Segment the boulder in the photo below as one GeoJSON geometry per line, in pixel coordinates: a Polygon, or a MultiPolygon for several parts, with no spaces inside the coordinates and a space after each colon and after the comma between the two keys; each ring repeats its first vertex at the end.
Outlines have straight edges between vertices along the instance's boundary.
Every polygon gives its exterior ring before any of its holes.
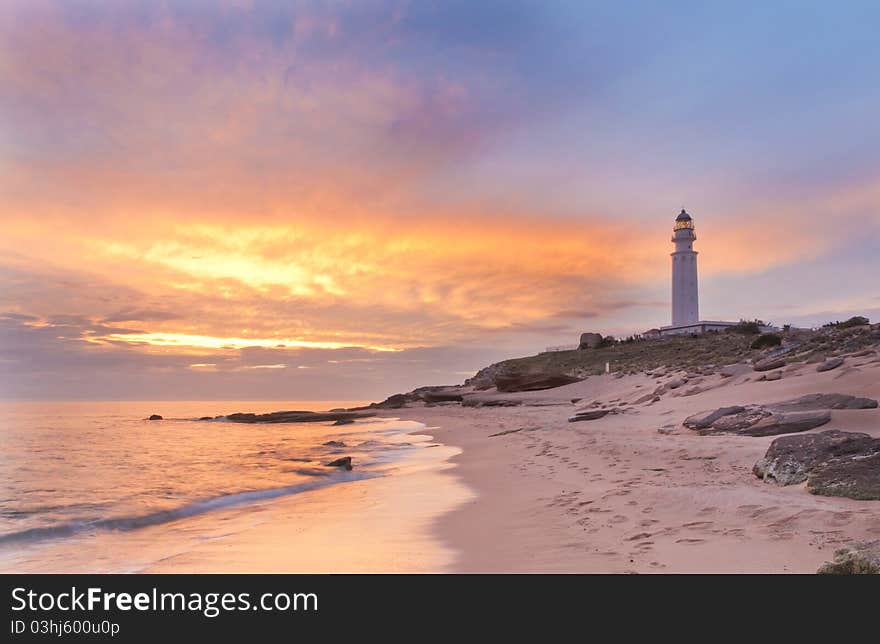
{"type": "Polygon", "coordinates": [[[595,409],[579,411],[574,415],[568,418],[568,422],[574,422],[592,420],[598,419],[603,417],[614,411],[613,409],[602,408],[598,409],[595,409]]]}
{"type": "Polygon", "coordinates": [[[495,379],[497,391],[506,393],[513,392],[543,390],[579,382],[580,378],[557,372],[522,372],[512,371],[497,374],[495,379]]]}
{"type": "Polygon", "coordinates": [[[327,467],[339,467],[348,471],[351,471],[353,468],[352,461],[352,457],[346,456],[327,463],[326,464],[327,467]]]}
{"type": "Polygon", "coordinates": [[[689,416],[683,421],[683,425],[691,429],[703,429],[711,426],[715,421],[724,416],[741,413],[745,411],[745,407],[739,406],[732,406],[728,407],[723,407],[715,410],[705,411],[689,416]]]}
{"type": "Polygon", "coordinates": [[[840,357],[833,357],[827,359],[816,367],[816,372],[824,372],[832,370],[837,368],[841,366],[844,362],[844,358],[840,357]]]}
{"type": "Polygon", "coordinates": [[[829,409],[863,409],[878,408],[877,400],[836,393],[828,394],[817,394],[805,395],[795,399],[772,404],[768,406],[775,411],[799,411],[829,409]]]}
{"type": "Polygon", "coordinates": [[[786,362],[785,358],[779,357],[770,357],[772,358],[767,358],[757,361],[753,366],[754,371],[760,372],[773,370],[781,368],[785,366],[786,362]]]}
{"type": "Polygon", "coordinates": [[[768,482],[772,481],[782,486],[803,483],[814,469],[834,459],[869,455],[880,451],[880,439],[874,439],[869,434],[834,430],[815,433],[786,436],[774,439],[763,458],[754,464],[753,471],[758,478],[768,482]]]}
{"type": "Polygon", "coordinates": [[[338,426],[352,424],[355,422],[354,419],[350,418],[341,418],[336,420],[333,424],[334,426],[338,426]]]}
{"type": "Polygon", "coordinates": [[[582,333],[580,337],[579,350],[585,350],[598,348],[601,344],[603,340],[603,336],[600,334],[587,332],[589,333],[582,333]]]}
{"type": "Polygon", "coordinates": [[[324,446],[335,447],[341,448],[346,446],[346,444],[341,441],[331,440],[324,443],[323,444],[324,446]]]}
{"type": "Polygon", "coordinates": [[[782,379],[782,373],[779,369],[765,374],[758,380],[765,381],[776,381],[782,379]]]}
{"type": "Polygon", "coordinates": [[[772,412],[760,406],[750,406],[739,412],[726,414],[713,421],[710,426],[696,429],[700,435],[730,434],[748,436],[768,436],[805,431],[825,424],[831,420],[830,412],[826,411],[812,411],[777,413],[772,412]]]}
{"type": "Polygon", "coordinates": [[[154,421],[157,420],[163,420],[163,418],[161,415],[155,414],[151,414],[153,415],[149,416],[148,420],[154,421]]]}
{"type": "Polygon", "coordinates": [[[838,496],[861,500],[880,500],[880,441],[878,441],[878,451],[871,455],[865,457],[860,455],[833,459],[814,469],[809,476],[807,483],[807,490],[813,494],[825,496],[838,496]]]}
{"type": "Polygon", "coordinates": [[[669,390],[677,389],[687,383],[687,380],[682,378],[674,378],[663,385],[669,390]]]}
{"type": "Polygon", "coordinates": [[[880,574],[880,540],[865,542],[857,542],[835,551],[833,562],[826,563],[817,570],[817,574],[880,574]]]}

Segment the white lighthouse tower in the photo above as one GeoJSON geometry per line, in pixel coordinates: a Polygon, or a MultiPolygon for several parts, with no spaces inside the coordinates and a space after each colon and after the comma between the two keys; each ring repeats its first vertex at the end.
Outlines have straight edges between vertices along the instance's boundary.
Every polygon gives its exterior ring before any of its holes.
{"type": "Polygon", "coordinates": [[[683,207],[680,214],[676,217],[672,240],[675,245],[675,251],[671,253],[672,261],[672,327],[678,327],[697,324],[699,320],[697,263],[697,252],[693,250],[693,243],[696,239],[693,220],[683,207]]]}

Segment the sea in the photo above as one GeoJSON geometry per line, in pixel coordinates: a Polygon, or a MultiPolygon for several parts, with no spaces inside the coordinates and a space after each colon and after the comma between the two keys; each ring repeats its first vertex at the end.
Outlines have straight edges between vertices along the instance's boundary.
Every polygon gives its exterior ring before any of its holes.
{"type": "MultiPolygon", "coordinates": [[[[299,497],[322,489],[392,476],[408,462],[425,462],[428,447],[439,447],[417,422],[383,418],[364,418],[350,424],[316,423],[244,424],[227,421],[224,416],[233,412],[316,411],[361,405],[363,401],[117,401],[109,402],[3,402],[0,411],[0,572],[135,572],[148,569],[170,553],[170,545],[156,547],[166,539],[180,542],[181,524],[186,542],[195,543],[218,534],[214,516],[228,518],[231,510],[239,520],[277,500],[288,500],[287,513],[299,497]],[[350,472],[326,464],[343,456],[351,456],[354,467],[350,472]],[[161,414],[162,420],[147,420],[151,414],[161,414]],[[199,419],[206,416],[219,417],[209,421],[199,419]]],[[[433,449],[439,459],[449,455],[433,449]]]]}

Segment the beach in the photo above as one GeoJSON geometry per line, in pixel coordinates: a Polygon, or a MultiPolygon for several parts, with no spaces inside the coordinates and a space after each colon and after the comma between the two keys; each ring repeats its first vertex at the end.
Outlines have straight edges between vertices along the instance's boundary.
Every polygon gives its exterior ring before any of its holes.
{"type": "MultiPolygon", "coordinates": [[[[848,367],[819,374],[814,363],[789,365],[780,381],[766,381],[748,367],[737,377],[706,376],[700,384],[707,391],[685,396],[672,391],[655,404],[627,404],[655,386],[658,380],[645,374],[616,377],[613,373],[549,390],[505,395],[522,401],[523,406],[469,408],[453,402],[393,411],[396,417],[416,419],[429,425],[435,440],[461,448],[452,471],[476,495],[434,522],[435,534],[458,553],[449,570],[468,572],[710,573],[813,573],[845,543],[880,539],[880,508],[878,502],[810,494],[803,484],[784,487],[759,480],[751,471],[776,436],[702,436],[680,425],[684,418],[697,412],[733,404],[776,402],[814,393],[839,393],[880,398],[880,363],[875,355],[848,361],[848,367]],[[594,400],[624,402],[626,411],[590,421],[567,422],[574,409],[594,400]]],[[[880,436],[880,409],[831,410],[831,422],[811,432],[835,429],[880,436]]]]}

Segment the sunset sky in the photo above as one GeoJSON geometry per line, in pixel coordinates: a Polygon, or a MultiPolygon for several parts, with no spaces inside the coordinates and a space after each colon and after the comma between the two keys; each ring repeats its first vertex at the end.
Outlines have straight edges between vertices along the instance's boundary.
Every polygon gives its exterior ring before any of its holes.
{"type": "Polygon", "coordinates": [[[489,362],[575,342],[582,330],[624,335],[669,323],[671,227],[682,204],[695,216],[703,319],[746,318],[809,326],[858,314],[880,319],[880,4],[867,2],[369,2],[100,2],[12,0],[0,5],[0,398],[174,399],[375,399],[424,384],[456,384],[489,362]]]}

